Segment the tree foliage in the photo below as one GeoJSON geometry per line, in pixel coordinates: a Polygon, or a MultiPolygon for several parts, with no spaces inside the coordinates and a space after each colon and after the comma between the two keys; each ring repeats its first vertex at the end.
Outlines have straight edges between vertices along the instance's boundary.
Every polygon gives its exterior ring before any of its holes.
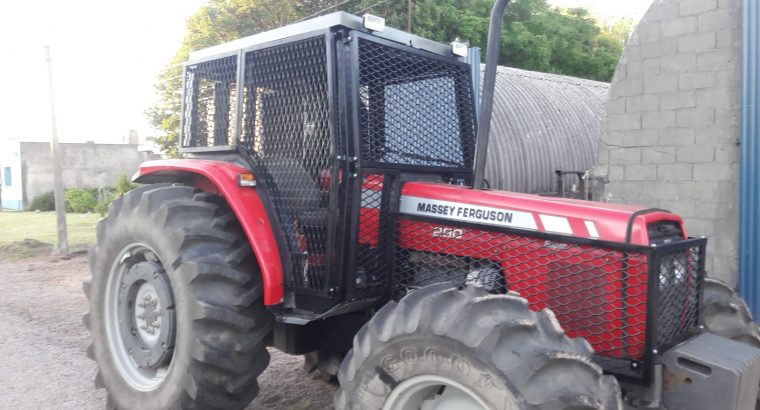
{"type": "MultiPolygon", "coordinates": [[[[503,27],[500,64],[524,69],[568,75],[608,82],[612,77],[631,29],[632,21],[598,22],[584,9],[560,9],[551,7],[546,0],[517,0],[508,7],[503,27]]],[[[190,51],[204,48],[282,26],[343,2],[338,0],[210,0],[187,20],[187,31],[179,50],[159,77],[155,86],[161,100],[147,112],[153,126],[166,134],[155,140],[168,156],[177,156],[177,147],[181,101],[182,63],[187,60],[190,51]]],[[[457,38],[468,40],[471,45],[485,49],[488,29],[488,22],[493,0],[413,0],[413,32],[420,36],[447,43],[457,38]]],[[[389,26],[405,29],[407,25],[407,0],[354,0],[328,11],[342,10],[352,13],[368,12],[385,17],[389,26]]]]}

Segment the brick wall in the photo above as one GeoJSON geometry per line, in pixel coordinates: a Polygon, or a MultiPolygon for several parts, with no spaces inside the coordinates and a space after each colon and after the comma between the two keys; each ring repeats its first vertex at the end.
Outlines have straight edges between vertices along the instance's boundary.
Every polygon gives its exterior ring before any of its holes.
{"type": "Polygon", "coordinates": [[[638,27],[621,61],[611,87],[598,158],[597,174],[610,179],[603,192],[605,200],[632,203],[668,209],[684,217],[689,235],[706,236],[710,239],[707,267],[709,274],[735,284],[738,270],[738,184],[740,152],[739,148],[741,101],[741,0],[656,0],[638,27]]]}

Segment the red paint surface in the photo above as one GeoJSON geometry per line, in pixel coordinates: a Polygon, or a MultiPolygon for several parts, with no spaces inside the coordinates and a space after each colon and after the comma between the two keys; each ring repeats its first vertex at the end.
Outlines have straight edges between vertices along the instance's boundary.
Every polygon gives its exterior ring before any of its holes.
{"type": "Polygon", "coordinates": [[[645,352],[647,284],[647,265],[644,255],[632,255],[628,260],[627,278],[623,281],[621,276],[623,256],[620,252],[584,245],[576,245],[558,242],[550,243],[544,240],[518,235],[463,228],[461,237],[455,238],[435,237],[431,228],[435,224],[402,219],[398,224],[397,238],[399,247],[410,250],[492,261],[499,264],[509,289],[527,300],[532,310],[551,309],[569,337],[585,337],[599,355],[618,358],[641,358],[645,352]],[[627,295],[627,309],[623,308],[623,294],[627,295]],[[625,324],[627,337],[622,333],[625,324]]]}
{"type": "Polygon", "coordinates": [[[216,161],[186,159],[188,160],[170,160],[152,161],[142,164],[135,179],[154,183],[162,181],[188,180],[197,188],[223,196],[238,219],[250,243],[260,267],[264,291],[264,303],[268,305],[281,304],[283,297],[283,279],[281,262],[270,222],[255,188],[238,186],[237,181],[238,175],[242,173],[250,173],[250,171],[233,163],[216,161]]]}
{"type": "MultiPolygon", "coordinates": [[[[629,218],[635,212],[645,208],[626,205],[593,202],[498,191],[476,191],[466,187],[429,183],[412,183],[404,184],[402,195],[415,196],[430,199],[463,203],[533,213],[539,231],[544,231],[538,214],[567,217],[574,232],[574,236],[590,238],[583,221],[593,221],[600,236],[596,239],[613,242],[624,242],[629,218]]],[[[683,225],[681,218],[677,215],[659,212],[637,216],[632,229],[631,243],[638,245],[649,245],[647,225],[655,222],[666,221],[673,221],[683,225]]]]}
{"type": "MultiPolygon", "coordinates": [[[[430,223],[401,220],[397,227],[397,240],[400,247],[405,249],[492,261],[499,264],[510,290],[518,293],[527,300],[532,310],[551,309],[569,336],[586,338],[599,355],[617,358],[642,358],[646,347],[647,261],[645,255],[629,255],[626,278],[621,275],[624,257],[620,252],[586,245],[578,245],[540,240],[517,234],[503,234],[477,229],[462,229],[460,238],[434,237],[430,223]]],[[[591,237],[585,221],[594,222],[600,240],[623,243],[631,214],[644,208],[625,205],[609,204],[496,191],[475,191],[465,187],[428,183],[406,183],[402,189],[403,195],[532,213],[539,232],[545,230],[539,215],[566,217],[575,237],[591,237]]],[[[684,227],[681,218],[676,215],[660,212],[637,216],[632,229],[631,244],[649,245],[647,225],[654,222],[673,221],[684,227]]],[[[446,226],[446,220],[441,219],[441,225],[446,226]]]]}

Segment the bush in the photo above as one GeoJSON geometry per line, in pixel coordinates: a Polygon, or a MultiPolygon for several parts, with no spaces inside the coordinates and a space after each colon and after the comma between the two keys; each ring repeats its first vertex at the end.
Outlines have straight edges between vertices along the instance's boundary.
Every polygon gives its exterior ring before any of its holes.
{"type": "Polygon", "coordinates": [[[55,205],[54,192],[50,191],[41,194],[34,197],[31,203],[28,207],[28,210],[33,211],[55,211],[55,205]]]}
{"type": "Polygon", "coordinates": [[[115,190],[111,188],[99,188],[96,193],[97,203],[94,210],[102,216],[106,215],[108,208],[110,204],[116,197],[115,190]]]}
{"type": "Polygon", "coordinates": [[[66,191],[64,195],[66,206],[66,212],[83,213],[94,211],[98,201],[91,190],[77,188],[73,188],[66,191]]]}
{"type": "Polygon", "coordinates": [[[136,188],[136,185],[132,184],[126,174],[122,173],[118,178],[116,183],[115,192],[115,197],[122,197],[128,192],[136,188]]]}

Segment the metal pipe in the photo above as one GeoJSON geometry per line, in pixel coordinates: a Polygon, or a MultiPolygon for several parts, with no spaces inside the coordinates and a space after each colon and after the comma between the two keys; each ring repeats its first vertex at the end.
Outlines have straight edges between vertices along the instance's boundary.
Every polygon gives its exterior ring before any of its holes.
{"type": "Polygon", "coordinates": [[[474,169],[473,188],[480,190],[484,189],[485,168],[487,157],[487,151],[490,132],[490,125],[492,116],[496,73],[499,57],[503,15],[510,0],[495,0],[491,13],[490,19],[485,69],[481,107],[476,144],[474,169]]]}
{"type": "Polygon", "coordinates": [[[479,47],[474,47],[469,49],[468,53],[467,60],[471,68],[471,84],[473,95],[475,121],[477,122],[480,116],[480,80],[481,70],[480,66],[481,56],[481,51],[479,47]]]}
{"type": "Polygon", "coordinates": [[[760,7],[757,0],[743,0],[743,71],[742,144],[740,203],[740,248],[739,255],[740,289],[755,318],[760,317],[760,286],[758,275],[760,271],[760,220],[758,213],[760,206],[760,113],[760,83],[757,78],[760,74],[760,7]]]}
{"type": "Polygon", "coordinates": [[[660,363],[655,365],[653,371],[653,379],[652,384],[649,389],[647,393],[648,394],[647,403],[644,407],[654,409],[660,409],[662,404],[663,387],[664,377],[663,378],[664,370],[664,365],[660,363]]]}

